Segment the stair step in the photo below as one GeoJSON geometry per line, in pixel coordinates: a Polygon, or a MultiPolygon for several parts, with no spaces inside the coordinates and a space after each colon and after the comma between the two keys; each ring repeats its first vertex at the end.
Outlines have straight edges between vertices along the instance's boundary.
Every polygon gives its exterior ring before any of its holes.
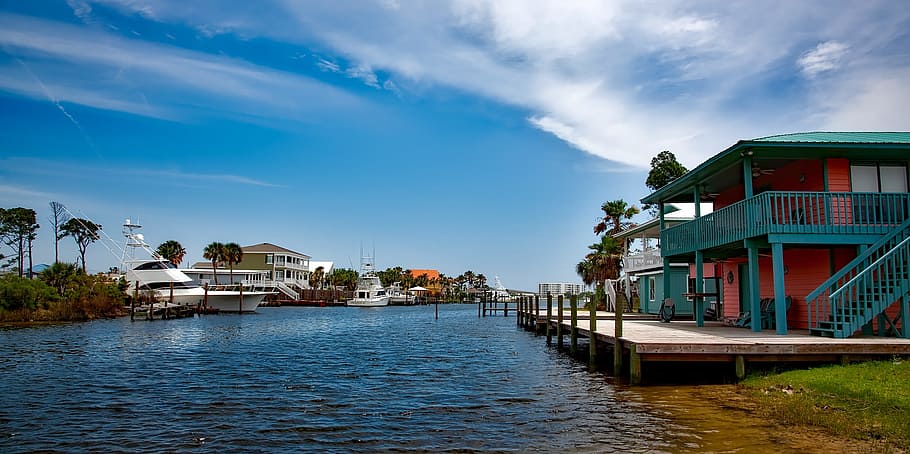
{"type": "Polygon", "coordinates": [[[823,337],[834,337],[835,332],[833,329],[819,328],[810,328],[810,334],[813,335],[823,337]]]}

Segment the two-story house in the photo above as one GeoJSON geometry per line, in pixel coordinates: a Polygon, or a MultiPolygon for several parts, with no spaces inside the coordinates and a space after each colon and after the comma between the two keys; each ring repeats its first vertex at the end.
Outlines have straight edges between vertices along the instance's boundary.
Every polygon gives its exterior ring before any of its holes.
{"type": "MultiPolygon", "coordinates": [[[[698,208],[694,219],[668,228],[662,215],[660,237],[663,273],[668,274],[672,262],[690,262],[696,272],[696,294],[702,293],[702,264],[716,264],[723,283],[724,317],[747,322],[754,332],[773,326],[778,334],[786,334],[789,328],[808,329],[814,334],[845,338],[861,331],[910,337],[910,201],[908,167],[910,160],[910,132],[812,132],[781,135],[737,142],[668,185],[642,199],[642,203],[657,204],[707,202],[713,203],[713,213],[703,215],[698,208]]],[[[695,297],[696,321],[702,325],[704,300],[695,297]]],[[[665,294],[669,294],[669,281],[664,279],[665,294]]]]}

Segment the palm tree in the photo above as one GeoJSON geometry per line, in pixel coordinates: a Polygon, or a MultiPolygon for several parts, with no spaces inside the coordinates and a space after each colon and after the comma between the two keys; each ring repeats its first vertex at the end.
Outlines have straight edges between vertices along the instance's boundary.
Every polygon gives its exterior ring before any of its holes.
{"type": "Polygon", "coordinates": [[[598,235],[605,232],[609,235],[615,234],[631,224],[628,220],[641,211],[636,206],[629,206],[623,199],[618,200],[610,201],[604,203],[601,208],[604,213],[603,218],[594,226],[594,233],[598,235]]]}
{"type": "Polygon", "coordinates": [[[158,246],[156,250],[156,253],[176,266],[179,266],[183,259],[186,253],[185,248],[180,243],[175,240],[168,240],[158,246]]]}
{"type": "Polygon", "coordinates": [[[243,258],[243,252],[241,247],[236,243],[232,242],[223,245],[223,253],[222,258],[228,265],[230,269],[230,283],[234,285],[233,276],[233,265],[241,262],[243,258]]]}
{"type": "Polygon", "coordinates": [[[66,291],[70,286],[79,274],[79,269],[77,265],[68,263],[56,262],[39,274],[39,278],[47,284],[57,290],[59,296],[64,296],[66,291]]]}
{"type": "Polygon", "coordinates": [[[587,260],[581,260],[576,266],[576,272],[582,280],[584,285],[590,287],[594,282],[594,277],[592,263],[587,260]]]}
{"type": "Polygon", "coordinates": [[[310,276],[309,282],[311,287],[317,288],[321,288],[325,275],[325,270],[323,266],[318,266],[310,276]]]}
{"type": "Polygon", "coordinates": [[[217,263],[224,259],[224,244],[217,242],[212,242],[203,249],[203,257],[209,260],[211,260],[212,264],[214,279],[216,285],[218,284],[217,277],[217,263]]]}
{"type": "Polygon", "coordinates": [[[478,283],[478,287],[482,289],[485,288],[487,279],[485,275],[481,273],[476,276],[476,278],[478,283]]]}

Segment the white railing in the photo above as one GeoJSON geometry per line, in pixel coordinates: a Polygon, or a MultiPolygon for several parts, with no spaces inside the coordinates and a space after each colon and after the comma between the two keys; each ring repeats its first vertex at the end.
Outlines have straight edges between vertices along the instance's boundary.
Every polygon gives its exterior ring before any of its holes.
{"type": "Polygon", "coordinates": [[[299,294],[284,283],[280,281],[275,281],[275,286],[283,293],[293,300],[299,300],[299,294]]]}
{"type": "Polygon", "coordinates": [[[625,266],[623,270],[626,272],[636,272],[661,266],[663,262],[659,249],[652,249],[644,251],[630,254],[624,257],[625,266]]]}

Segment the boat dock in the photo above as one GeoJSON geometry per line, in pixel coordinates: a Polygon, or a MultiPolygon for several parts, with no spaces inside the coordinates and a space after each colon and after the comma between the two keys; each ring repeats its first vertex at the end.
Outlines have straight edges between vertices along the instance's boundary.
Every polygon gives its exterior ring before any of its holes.
{"type": "Polygon", "coordinates": [[[772,330],[757,332],[748,329],[726,326],[721,322],[705,322],[704,326],[698,328],[694,321],[674,321],[667,323],[658,322],[656,315],[627,313],[621,314],[599,311],[592,315],[590,311],[568,309],[555,300],[552,308],[541,307],[536,297],[519,302],[517,314],[518,325],[539,335],[546,335],[548,343],[556,342],[559,347],[574,355],[578,352],[578,339],[586,340],[589,346],[589,366],[596,367],[598,356],[608,354],[613,357],[613,374],[619,376],[627,373],[630,384],[640,384],[651,365],[658,363],[677,363],[681,367],[690,367],[694,363],[727,363],[737,379],[743,379],[750,364],[763,363],[839,363],[910,355],[910,339],[890,337],[866,336],[838,339],[810,335],[808,330],[792,330],[786,335],[778,335],[772,330]],[[569,338],[570,345],[566,347],[565,337],[569,338]]]}

